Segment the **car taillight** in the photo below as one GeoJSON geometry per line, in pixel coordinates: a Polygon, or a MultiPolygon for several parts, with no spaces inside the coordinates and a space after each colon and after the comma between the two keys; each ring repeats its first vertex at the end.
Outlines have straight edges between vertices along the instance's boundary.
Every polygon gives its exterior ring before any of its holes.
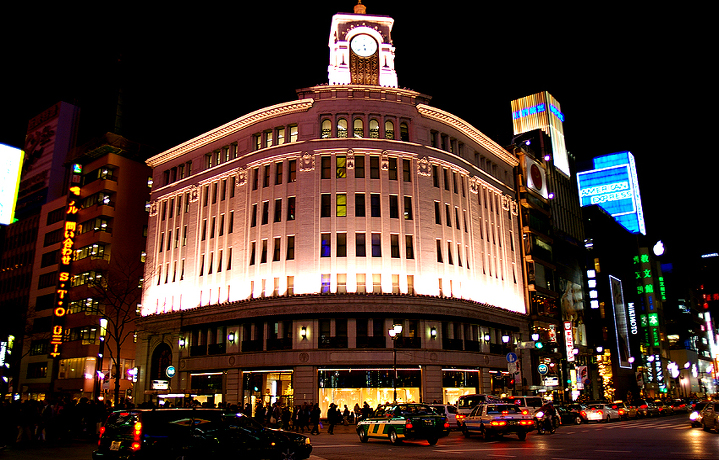
{"type": "Polygon", "coordinates": [[[533,425],[534,423],[534,421],[532,420],[521,420],[520,423],[520,425],[533,425]]]}
{"type": "Polygon", "coordinates": [[[586,418],[586,411],[582,410],[581,412],[580,410],[580,415],[585,418],[586,418]]]}
{"type": "Polygon", "coordinates": [[[101,439],[105,431],[105,426],[101,426],[103,427],[100,427],[98,443],[98,447],[99,445],[100,447],[101,439]]]}
{"type": "Polygon", "coordinates": [[[529,415],[529,411],[525,409],[526,410],[522,410],[522,415],[529,415]]]}
{"type": "Polygon", "coordinates": [[[142,426],[142,422],[135,422],[133,429],[133,442],[131,445],[131,450],[135,451],[139,450],[141,446],[142,426]]]}
{"type": "Polygon", "coordinates": [[[490,425],[491,424],[493,426],[504,426],[508,423],[505,421],[491,421],[490,425]]]}
{"type": "Polygon", "coordinates": [[[467,416],[463,415],[457,414],[456,417],[457,421],[460,421],[466,417],[467,416]]]}
{"type": "Polygon", "coordinates": [[[406,429],[413,429],[413,424],[411,422],[407,422],[405,426],[406,429]]]}
{"type": "Polygon", "coordinates": [[[641,409],[646,409],[649,407],[646,405],[642,405],[638,407],[641,409]]]}
{"type": "Polygon", "coordinates": [[[595,412],[599,415],[603,415],[603,411],[602,410],[598,410],[595,412]]]}
{"type": "Polygon", "coordinates": [[[619,409],[618,413],[621,415],[625,413],[625,410],[623,409],[619,409]]]}

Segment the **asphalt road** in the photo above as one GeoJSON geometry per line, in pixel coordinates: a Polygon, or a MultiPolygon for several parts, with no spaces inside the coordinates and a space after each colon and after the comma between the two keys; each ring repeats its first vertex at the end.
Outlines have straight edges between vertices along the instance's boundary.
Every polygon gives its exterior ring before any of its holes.
{"type": "MultiPolygon", "coordinates": [[[[392,445],[388,441],[372,439],[366,444],[360,443],[352,426],[335,428],[336,435],[329,435],[325,427],[320,436],[312,436],[313,450],[312,460],[430,459],[455,459],[459,460],[524,458],[544,460],[572,460],[669,459],[676,460],[699,459],[715,459],[719,454],[719,434],[690,427],[687,414],[673,416],[606,423],[561,426],[553,435],[540,435],[535,432],[530,433],[525,442],[512,435],[484,442],[476,437],[466,439],[460,432],[452,432],[449,437],[440,439],[436,446],[430,446],[425,442],[406,442],[400,445],[392,445]]],[[[0,458],[18,460],[71,460],[81,459],[90,460],[95,444],[88,442],[76,442],[55,446],[38,445],[22,448],[12,447],[0,453],[0,458]]]]}

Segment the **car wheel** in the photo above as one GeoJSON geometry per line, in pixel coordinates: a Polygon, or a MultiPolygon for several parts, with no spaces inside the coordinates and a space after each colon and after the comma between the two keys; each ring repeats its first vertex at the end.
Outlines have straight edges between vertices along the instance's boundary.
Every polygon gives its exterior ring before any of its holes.
{"type": "Polygon", "coordinates": [[[480,436],[482,440],[486,440],[485,441],[489,439],[489,434],[485,428],[481,428],[480,432],[480,436]]]}
{"type": "Polygon", "coordinates": [[[610,416],[608,415],[606,419],[606,423],[609,423],[610,421],[610,416]]]}
{"type": "Polygon", "coordinates": [[[582,419],[580,415],[576,416],[574,423],[577,425],[580,425],[582,423],[582,419]]]}
{"type": "Polygon", "coordinates": [[[427,440],[430,446],[431,445],[436,445],[438,441],[438,438],[432,437],[433,438],[428,438],[427,440]]]}
{"type": "Polygon", "coordinates": [[[527,434],[526,432],[519,432],[518,434],[519,440],[523,441],[526,440],[527,434]]]}
{"type": "Polygon", "coordinates": [[[701,425],[703,430],[704,431],[708,431],[708,429],[705,422],[703,420],[701,425]]]}
{"type": "Polygon", "coordinates": [[[357,432],[360,442],[365,443],[369,442],[368,441],[368,436],[365,430],[361,428],[357,429],[357,432]]]}
{"type": "Polygon", "coordinates": [[[466,424],[463,424],[462,427],[462,432],[465,438],[468,438],[472,435],[471,434],[467,427],[466,428],[466,424]]]}
{"type": "Polygon", "coordinates": [[[281,460],[294,460],[299,458],[299,457],[295,451],[290,448],[286,448],[280,452],[278,457],[277,458],[281,460]]]}
{"type": "Polygon", "coordinates": [[[393,444],[401,444],[402,441],[401,440],[394,429],[391,429],[388,435],[390,442],[393,444]]]}

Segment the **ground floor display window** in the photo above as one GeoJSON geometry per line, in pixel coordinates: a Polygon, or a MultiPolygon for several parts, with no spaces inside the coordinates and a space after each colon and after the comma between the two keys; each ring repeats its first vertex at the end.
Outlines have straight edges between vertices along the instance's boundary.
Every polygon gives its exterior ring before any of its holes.
{"type": "Polygon", "coordinates": [[[335,403],[342,411],[345,405],[352,411],[357,403],[361,408],[365,401],[373,410],[380,404],[390,403],[394,401],[394,391],[396,386],[397,402],[421,402],[421,368],[407,368],[397,369],[397,380],[393,387],[394,369],[319,369],[318,374],[319,389],[318,400],[324,418],[330,404],[335,403]]]}
{"type": "Polygon", "coordinates": [[[443,397],[442,404],[449,404],[456,405],[460,396],[483,393],[480,390],[480,369],[443,369],[442,373],[443,389],[443,397]]]}
{"type": "Polygon", "coordinates": [[[294,392],[292,382],[292,378],[293,374],[292,370],[275,370],[267,371],[257,370],[243,372],[243,405],[250,404],[254,415],[257,408],[261,405],[266,408],[271,407],[274,403],[279,402],[281,406],[294,407],[294,392]]]}

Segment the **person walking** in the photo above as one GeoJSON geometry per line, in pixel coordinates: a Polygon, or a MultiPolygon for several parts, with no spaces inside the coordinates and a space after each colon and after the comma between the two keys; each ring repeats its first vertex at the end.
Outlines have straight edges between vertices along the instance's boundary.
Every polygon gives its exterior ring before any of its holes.
{"type": "Polygon", "coordinates": [[[310,413],[310,421],[313,426],[309,434],[314,434],[319,435],[320,433],[319,428],[320,422],[321,410],[316,402],[310,413]]]}
{"type": "Polygon", "coordinates": [[[334,427],[336,423],[337,415],[336,405],[333,403],[331,403],[328,409],[327,414],[327,420],[329,425],[328,430],[328,434],[334,434],[334,427]]]}

